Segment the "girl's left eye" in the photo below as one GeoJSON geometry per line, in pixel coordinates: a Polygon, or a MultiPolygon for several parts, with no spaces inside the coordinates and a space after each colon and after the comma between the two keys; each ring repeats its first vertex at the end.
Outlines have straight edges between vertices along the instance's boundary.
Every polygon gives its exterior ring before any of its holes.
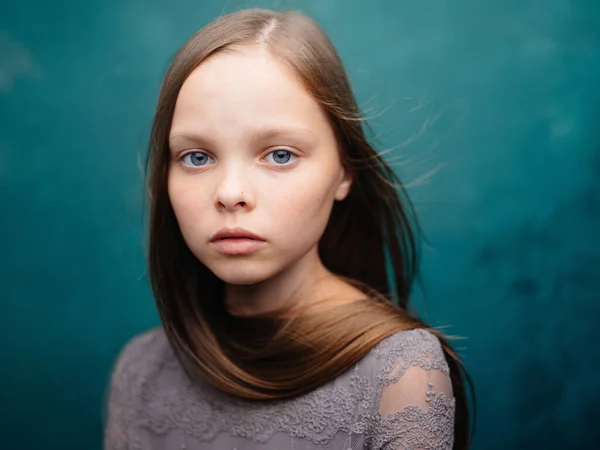
{"type": "Polygon", "coordinates": [[[294,161],[298,157],[290,151],[281,149],[270,152],[265,158],[269,163],[273,163],[277,165],[287,165],[294,161]]]}

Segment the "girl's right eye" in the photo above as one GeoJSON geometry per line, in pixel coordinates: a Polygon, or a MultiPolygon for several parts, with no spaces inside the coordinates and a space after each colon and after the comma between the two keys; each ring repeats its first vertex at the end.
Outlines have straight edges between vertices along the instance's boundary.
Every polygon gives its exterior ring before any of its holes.
{"type": "Polygon", "coordinates": [[[215,160],[207,154],[203,152],[198,151],[194,151],[186,154],[180,159],[186,167],[196,168],[203,166],[215,160]]]}

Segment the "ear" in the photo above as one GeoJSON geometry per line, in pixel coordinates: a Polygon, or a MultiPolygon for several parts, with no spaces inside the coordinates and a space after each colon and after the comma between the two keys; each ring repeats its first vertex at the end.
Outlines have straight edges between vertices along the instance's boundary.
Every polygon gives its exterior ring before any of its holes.
{"type": "Polygon", "coordinates": [[[335,200],[341,201],[341,200],[345,199],[349,192],[352,184],[352,178],[348,170],[342,167],[341,179],[336,190],[335,195],[335,200]]]}

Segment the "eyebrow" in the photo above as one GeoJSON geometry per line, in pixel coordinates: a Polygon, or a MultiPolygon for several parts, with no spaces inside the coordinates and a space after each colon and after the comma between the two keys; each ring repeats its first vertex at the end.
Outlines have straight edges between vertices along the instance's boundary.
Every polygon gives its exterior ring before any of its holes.
{"type": "MultiPolygon", "coordinates": [[[[313,138],[317,135],[310,128],[293,126],[293,127],[288,126],[284,127],[271,127],[255,130],[251,132],[251,140],[262,141],[280,137],[298,137],[313,138]]],[[[207,134],[197,131],[184,131],[174,133],[169,136],[169,144],[172,145],[178,141],[211,142],[212,139],[207,138],[207,134]]]]}
{"type": "Polygon", "coordinates": [[[265,140],[278,137],[283,137],[291,135],[302,135],[308,137],[314,137],[315,133],[311,129],[303,127],[285,127],[279,128],[271,127],[273,128],[268,128],[256,130],[251,133],[253,138],[257,140],[265,140]]]}

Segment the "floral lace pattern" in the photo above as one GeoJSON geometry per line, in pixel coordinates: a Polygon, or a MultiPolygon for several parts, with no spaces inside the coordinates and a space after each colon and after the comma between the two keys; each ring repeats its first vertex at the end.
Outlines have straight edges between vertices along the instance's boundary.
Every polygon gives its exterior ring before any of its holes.
{"type": "Polygon", "coordinates": [[[335,435],[362,436],[360,448],[383,449],[409,448],[422,449],[451,449],[453,440],[454,399],[444,393],[434,392],[431,381],[420,389],[425,405],[410,406],[389,414],[381,413],[378,408],[387,387],[397,382],[413,367],[448,375],[448,369],[438,340],[428,331],[415,330],[398,333],[383,341],[349,371],[330,383],[303,396],[291,400],[261,403],[234,398],[200,383],[193,382],[179,364],[161,330],[144,334],[131,341],[122,353],[113,374],[109,404],[109,420],[106,430],[105,449],[131,448],[141,432],[160,437],[172,432],[181,433],[202,443],[210,443],[223,434],[253,442],[253,448],[270,448],[269,443],[275,434],[287,435],[291,439],[301,439],[312,445],[304,448],[326,448],[335,435]]]}
{"type": "Polygon", "coordinates": [[[449,398],[444,394],[437,394],[431,401],[430,409],[424,409],[416,407],[408,407],[402,411],[386,415],[377,414],[374,419],[373,429],[377,431],[370,435],[368,441],[369,448],[386,450],[405,449],[447,450],[452,448],[454,440],[454,415],[455,407],[454,400],[449,398]]]}

